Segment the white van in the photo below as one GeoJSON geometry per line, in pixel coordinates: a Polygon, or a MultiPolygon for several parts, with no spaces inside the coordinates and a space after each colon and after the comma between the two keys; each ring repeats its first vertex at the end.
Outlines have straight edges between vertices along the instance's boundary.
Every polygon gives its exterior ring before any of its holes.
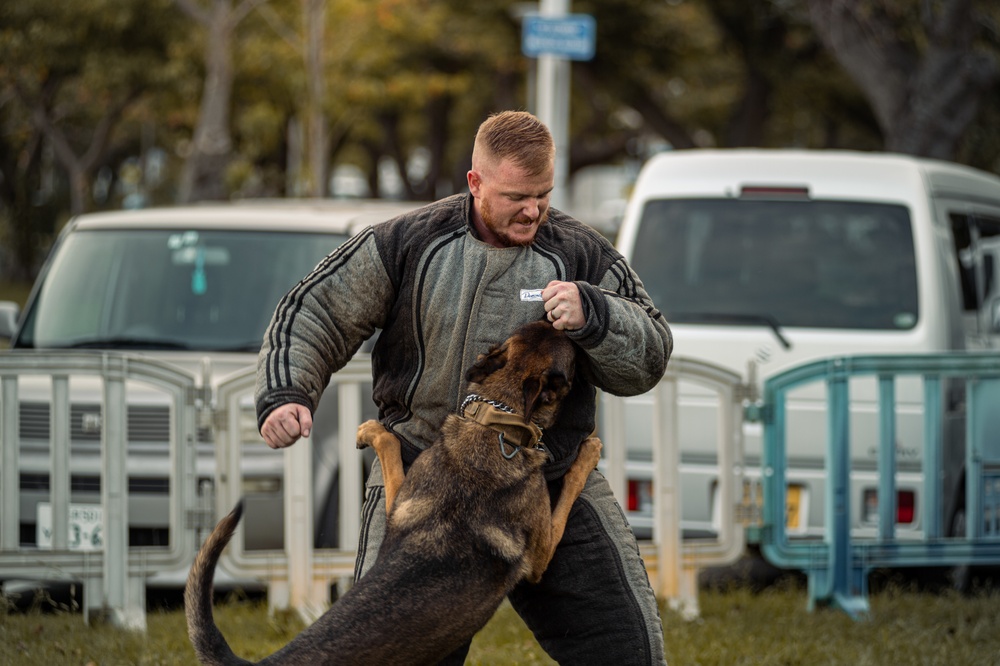
{"type": "MultiPolygon", "coordinates": [[[[866,353],[914,353],[971,349],[997,349],[1000,338],[1000,178],[965,166],[899,155],[836,151],[770,150],[694,150],[663,153],[651,159],[640,172],[619,233],[618,244],[672,327],[677,355],[708,361],[747,376],[752,388],[778,372],[817,358],[866,353]]],[[[964,531],[963,450],[964,388],[948,387],[945,439],[946,475],[942,507],[921,505],[922,389],[917,381],[897,386],[897,532],[919,534],[927,511],[936,511],[947,535],[964,531]]],[[[823,534],[826,436],[825,386],[806,386],[791,394],[787,414],[789,534],[807,537],[823,534]]],[[[695,386],[681,383],[680,434],[684,535],[713,535],[719,527],[712,522],[716,483],[713,401],[695,386]]],[[[852,522],[856,534],[875,534],[877,512],[877,412],[875,379],[851,381],[852,522]]],[[[641,526],[649,513],[648,436],[636,425],[629,434],[630,520],[641,526]]],[[[748,422],[744,427],[749,495],[760,466],[762,427],[748,422]]],[[[638,415],[650,405],[640,397],[629,403],[637,424],[650,421],[638,415]]]]}

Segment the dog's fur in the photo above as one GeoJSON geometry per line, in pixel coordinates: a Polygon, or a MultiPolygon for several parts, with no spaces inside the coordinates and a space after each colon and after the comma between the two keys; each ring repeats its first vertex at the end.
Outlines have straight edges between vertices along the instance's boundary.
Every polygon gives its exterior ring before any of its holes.
{"type": "MultiPolygon", "coordinates": [[[[535,448],[502,447],[496,430],[453,413],[444,420],[438,441],[419,456],[404,479],[398,439],[373,420],[359,427],[359,449],[371,444],[382,463],[389,517],[385,538],[372,569],[315,623],[261,664],[434,664],[468,641],[491,617],[509,591],[521,581],[539,582],[561,538],[569,512],[600,456],[601,442],[594,436],[584,441],[576,461],[565,476],[561,494],[553,510],[542,470],[548,454],[535,448]]],[[[566,336],[543,321],[521,327],[505,342],[479,358],[467,374],[471,393],[514,407],[525,419],[543,428],[551,425],[573,379],[576,349],[566,336]]],[[[246,664],[234,655],[212,619],[212,578],[217,559],[231,538],[242,512],[242,503],[220,522],[200,550],[189,576],[185,596],[189,636],[202,664],[246,664]]]]}

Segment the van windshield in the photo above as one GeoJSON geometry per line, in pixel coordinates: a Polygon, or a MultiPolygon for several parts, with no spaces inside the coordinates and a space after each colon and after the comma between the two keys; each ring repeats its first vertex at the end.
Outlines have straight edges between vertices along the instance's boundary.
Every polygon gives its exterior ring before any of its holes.
{"type": "Polygon", "coordinates": [[[241,231],[193,228],[185,230],[80,230],[67,235],[56,250],[16,342],[17,347],[50,348],[151,349],[186,349],[204,351],[257,351],[277,302],[317,263],[346,239],[342,234],[241,231]]]}
{"type": "Polygon", "coordinates": [[[763,320],[780,327],[901,330],[914,327],[918,319],[917,277],[909,212],[904,206],[864,202],[724,199],[672,199],[651,201],[645,204],[631,262],[657,307],[674,323],[729,323],[737,326],[763,320]]]}

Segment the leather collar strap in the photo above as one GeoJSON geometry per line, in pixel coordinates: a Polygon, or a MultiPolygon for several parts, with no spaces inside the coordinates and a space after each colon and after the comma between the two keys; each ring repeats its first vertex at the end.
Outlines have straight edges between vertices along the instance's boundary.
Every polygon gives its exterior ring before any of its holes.
{"type": "Polygon", "coordinates": [[[508,411],[478,396],[468,396],[462,408],[462,416],[473,420],[480,424],[495,430],[503,434],[505,440],[514,446],[535,448],[544,450],[544,446],[541,442],[542,430],[533,423],[525,423],[523,419],[512,410],[508,411]]]}

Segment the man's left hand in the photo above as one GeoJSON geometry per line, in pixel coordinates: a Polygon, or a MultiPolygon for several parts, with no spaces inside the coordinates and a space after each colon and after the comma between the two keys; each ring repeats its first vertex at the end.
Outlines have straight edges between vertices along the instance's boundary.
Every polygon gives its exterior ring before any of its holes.
{"type": "Polygon", "coordinates": [[[573,331],[583,327],[585,322],[579,290],[576,284],[572,282],[551,281],[541,293],[548,319],[557,330],[573,331]]]}

